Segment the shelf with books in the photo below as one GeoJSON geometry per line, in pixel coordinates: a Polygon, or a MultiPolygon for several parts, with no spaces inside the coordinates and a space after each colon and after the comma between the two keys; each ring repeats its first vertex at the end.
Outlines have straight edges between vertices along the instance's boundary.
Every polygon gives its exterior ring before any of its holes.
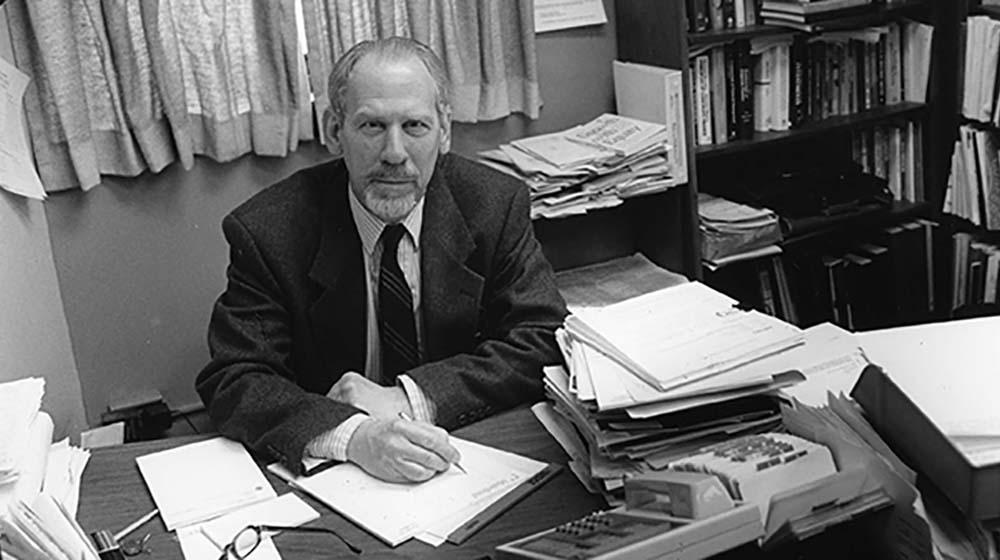
{"type": "MultiPolygon", "coordinates": [[[[785,256],[820,250],[804,261],[813,276],[797,280],[790,293],[794,304],[798,293],[820,288],[814,284],[834,273],[833,261],[841,262],[849,277],[871,259],[857,253],[889,242],[887,231],[909,231],[903,237],[920,237],[925,248],[935,247],[929,240],[944,196],[956,93],[955,52],[960,36],[959,22],[949,0],[917,0],[875,3],[822,20],[822,33],[806,32],[756,21],[756,25],[722,29],[688,28],[688,19],[670,20],[694,2],[664,2],[660,0],[617,0],[616,9],[620,61],[663,66],[663,39],[676,33],[685,37],[682,55],[689,60],[684,72],[694,164],[688,172],[691,190],[747,202],[746,196],[767,188],[802,202],[797,193],[807,193],[806,204],[814,204],[828,192],[817,186],[853,165],[861,165],[865,183],[881,177],[894,199],[890,207],[874,205],[846,216],[817,219],[815,224],[796,230],[781,246],[785,256]],[[767,182],[790,173],[805,177],[786,192],[767,182]]],[[[910,300],[911,310],[847,324],[853,327],[882,321],[899,324],[925,319],[931,315],[932,255],[928,252],[918,270],[905,259],[916,250],[911,248],[890,258],[898,270],[928,278],[923,291],[910,300]]],[[[773,256],[719,268],[738,283],[757,284],[764,263],[776,261],[773,256]],[[739,273],[742,266],[754,274],[739,273]]],[[[839,283],[838,301],[863,305],[867,296],[850,293],[863,285],[846,276],[839,283]]],[[[842,320],[849,307],[827,304],[824,311],[835,311],[842,320]]],[[[719,275],[703,271],[707,280],[719,275]]]]}
{"type": "Polygon", "coordinates": [[[758,131],[750,138],[727,141],[726,143],[697,146],[695,150],[699,162],[722,156],[742,153],[766,147],[792,142],[798,142],[830,133],[858,128],[893,119],[922,119],[928,107],[925,103],[902,102],[889,106],[878,107],[850,115],[836,116],[804,124],[800,127],[784,131],[758,131]]]}

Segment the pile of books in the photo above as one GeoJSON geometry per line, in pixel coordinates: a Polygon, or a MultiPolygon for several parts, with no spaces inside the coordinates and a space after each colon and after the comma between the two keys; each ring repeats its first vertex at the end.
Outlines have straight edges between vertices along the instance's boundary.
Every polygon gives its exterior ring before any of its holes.
{"type": "Polygon", "coordinates": [[[669,154],[671,147],[666,126],[612,114],[604,114],[587,123],[559,132],[523,138],[480,153],[480,158],[483,163],[525,181],[530,186],[532,202],[531,218],[551,218],[584,213],[590,210],[618,205],[626,198],[665,190],[677,184],[669,154]]]}
{"type": "Polygon", "coordinates": [[[806,31],[813,31],[826,20],[851,14],[868,7],[873,4],[872,0],[763,0],[760,13],[762,19],[765,24],[790,27],[806,31]]]}

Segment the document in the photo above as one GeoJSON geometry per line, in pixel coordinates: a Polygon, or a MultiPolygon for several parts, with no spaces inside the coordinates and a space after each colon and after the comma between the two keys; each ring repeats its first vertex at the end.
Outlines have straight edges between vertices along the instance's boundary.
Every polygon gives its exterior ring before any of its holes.
{"type": "Polygon", "coordinates": [[[602,0],[534,0],[535,33],[607,23],[607,19],[602,0]]]}
{"type": "Polygon", "coordinates": [[[268,465],[268,469],[287,481],[295,488],[302,490],[340,513],[391,546],[395,546],[417,535],[430,544],[439,544],[447,534],[520,484],[545,468],[546,463],[457,438],[451,438],[451,442],[460,451],[466,475],[454,467],[425,482],[408,484],[386,482],[372,477],[354,464],[344,463],[308,477],[296,477],[279,464],[268,465]]]}
{"type": "Polygon", "coordinates": [[[2,57],[0,57],[0,131],[4,131],[0,136],[0,187],[19,195],[41,200],[45,199],[46,195],[39,177],[35,169],[33,160],[22,123],[22,104],[24,92],[30,78],[2,57]]]}
{"type": "Polygon", "coordinates": [[[276,493],[241,443],[221,437],[137,457],[136,462],[168,531],[200,522],[249,505],[276,497],[276,493]]]}

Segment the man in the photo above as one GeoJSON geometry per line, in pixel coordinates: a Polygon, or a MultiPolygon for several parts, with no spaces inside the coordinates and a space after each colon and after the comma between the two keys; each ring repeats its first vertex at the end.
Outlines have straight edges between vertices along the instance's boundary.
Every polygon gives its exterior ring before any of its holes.
{"type": "Polygon", "coordinates": [[[440,60],[423,45],[404,38],[361,43],[339,59],[329,78],[330,109],[323,118],[330,151],[343,159],[302,171],[252,197],[223,220],[223,230],[231,248],[227,288],[215,305],[209,330],[210,362],[197,378],[197,388],[220,432],[280,460],[297,473],[304,455],[352,461],[374,476],[391,481],[420,481],[449,468],[461,458],[445,431],[541,396],[541,366],[560,360],[553,334],[566,312],[529,221],[529,195],[521,182],[450,153],[450,88],[440,60]]]}

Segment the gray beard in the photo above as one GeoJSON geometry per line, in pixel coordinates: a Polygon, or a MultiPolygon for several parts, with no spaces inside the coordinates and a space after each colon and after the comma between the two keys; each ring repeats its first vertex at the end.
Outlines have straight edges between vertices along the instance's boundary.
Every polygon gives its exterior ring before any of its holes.
{"type": "Polygon", "coordinates": [[[410,213],[417,203],[416,193],[410,193],[403,197],[385,198],[379,197],[369,192],[365,193],[364,202],[365,207],[373,214],[386,223],[390,224],[399,223],[410,213]]]}

